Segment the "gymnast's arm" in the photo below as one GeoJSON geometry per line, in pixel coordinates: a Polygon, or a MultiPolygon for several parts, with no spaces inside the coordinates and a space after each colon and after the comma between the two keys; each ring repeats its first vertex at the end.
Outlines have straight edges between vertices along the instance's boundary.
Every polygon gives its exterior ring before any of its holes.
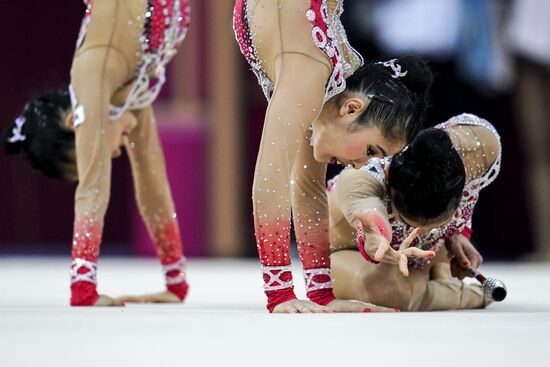
{"type": "Polygon", "coordinates": [[[125,62],[120,55],[108,47],[98,47],[78,52],[73,61],[71,72],[71,84],[75,101],[73,107],[75,115],[75,138],[77,165],[79,181],[75,196],[75,211],[76,219],[87,217],[101,227],[109,198],[112,149],[111,145],[112,133],[109,128],[109,115],[108,108],[111,97],[122,81],[127,71],[125,62]]]}
{"type": "MultiPolygon", "coordinates": [[[[481,180],[475,185],[480,189],[490,184],[498,174],[501,152],[500,138],[492,125],[484,120],[481,125],[455,124],[445,128],[460,155],[466,171],[466,186],[476,180],[481,180]]],[[[451,262],[452,273],[461,279],[470,274],[465,270],[469,267],[478,268],[484,260],[470,240],[472,229],[471,216],[467,225],[461,233],[446,239],[445,244],[449,253],[454,256],[451,262]]]]}
{"type": "Polygon", "coordinates": [[[391,227],[389,222],[387,210],[382,199],[384,194],[383,189],[379,182],[368,173],[361,169],[346,168],[338,177],[336,182],[330,194],[334,196],[334,202],[349,224],[356,229],[362,226],[361,220],[356,217],[359,212],[365,215],[377,226],[379,231],[382,235],[381,238],[374,240],[381,235],[368,234],[365,240],[365,251],[372,259],[377,249],[376,243],[381,240],[391,241],[392,236],[391,227]]]}
{"type": "Polygon", "coordinates": [[[460,155],[464,165],[466,173],[466,185],[474,180],[482,178],[486,181],[482,186],[484,187],[493,181],[498,173],[498,168],[493,166],[499,164],[501,153],[500,137],[494,128],[488,121],[481,120],[483,125],[456,124],[447,126],[445,130],[453,141],[453,145],[460,155]],[[492,167],[497,169],[496,175],[490,175],[492,167]]]}
{"type": "Polygon", "coordinates": [[[414,229],[400,245],[399,250],[394,250],[391,245],[392,233],[386,208],[382,199],[383,195],[383,188],[370,174],[362,170],[349,170],[341,175],[342,182],[338,181],[334,186],[336,203],[346,219],[354,228],[358,229],[357,236],[358,249],[366,260],[374,263],[383,262],[398,265],[401,272],[405,277],[409,275],[407,257],[432,257],[436,254],[432,251],[425,251],[410,246],[418,234],[419,228],[414,229]]]}

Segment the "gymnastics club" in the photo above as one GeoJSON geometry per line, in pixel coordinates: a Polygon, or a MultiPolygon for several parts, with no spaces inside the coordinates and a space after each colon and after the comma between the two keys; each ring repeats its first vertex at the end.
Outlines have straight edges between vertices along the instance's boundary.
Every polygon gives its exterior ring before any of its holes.
{"type": "Polygon", "coordinates": [[[485,296],[492,301],[498,302],[502,301],[506,298],[507,294],[507,289],[505,285],[501,280],[494,278],[487,278],[475,269],[470,266],[467,270],[471,276],[477,279],[482,285],[482,289],[485,296]]]}

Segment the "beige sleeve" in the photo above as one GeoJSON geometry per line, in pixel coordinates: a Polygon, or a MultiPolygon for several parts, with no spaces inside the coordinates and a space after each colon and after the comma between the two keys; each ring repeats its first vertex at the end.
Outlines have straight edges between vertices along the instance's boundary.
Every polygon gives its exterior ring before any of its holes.
{"type": "Polygon", "coordinates": [[[158,255],[163,264],[171,263],[180,259],[183,254],[179,235],[170,234],[170,228],[179,232],[171,190],[166,171],[164,155],[157,129],[152,105],[145,108],[125,114],[138,119],[136,128],[132,131],[126,144],[126,150],[129,156],[134,184],[136,198],[141,216],[146,225],[158,255]]]}
{"type": "Polygon", "coordinates": [[[266,113],[261,142],[257,159],[253,187],[254,223],[260,258],[264,267],[290,264],[290,232],[291,212],[294,219],[295,229],[301,259],[305,268],[329,267],[328,215],[324,179],[326,164],[319,163],[314,160],[312,149],[306,139],[308,128],[317,117],[323,107],[326,84],[331,72],[330,62],[324,53],[315,46],[311,37],[311,26],[305,16],[308,1],[302,0],[280,2],[268,0],[255,0],[247,3],[250,22],[255,45],[263,68],[274,83],[274,90],[266,113]]]}
{"type": "Polygon", "coordinates": [[[137,119],[137,126],[131,133],[126,144],[126,150],[130,159],[137,203],[140,211],[149,229],[153,227],[155,222],[166,222],[174,216],[175,212],[169,183],[167,177],[164,156],[156,125],[153,107],[149,106],[143,109],[127,113],[137,119]]]}
{"type": "Polygon", "coordinates": [[[325,181],[327,164],[316,162],[313,156],[313,149],[306,139],[301,139],[291,174],[291,197],[294,225],[301,262],[306,269],[318,267],[321,258],[328,259],[330,255],[327,230],[328,226],[328,208],[325,181]]]}
{"type": "Polygon", "coordinates": [[[466,171],[467,181],[468,182],[481,177],[485,175],[501,154],[501,150],[499,138],[494,132],[483,126],[460,124],[462,125],[451,125],[445,129],[448,133],[456,149],[459,153],[462,159],[466,171]]]}
{"type": "Polygon", "coordinates": [[[77,118],[81,121],[75,121],[75,138],[77,165],[79,181],[75,196],[75,216],[92,218],[98,225],[102,226],[109,198],[111,174],[111,149],[109,141],[109,121],[108,106],[112,94],[122,82],[121,75],[126,71],[126,64],[121,60],[121,56],[112,49],[107,47],[98,47],[81,53],[74,59],[71,71],[71,84],[77,101],[77,118]]]}
{"type": "Polygon", "coordinates": [[[486,304],[480,284],[467,284],[456,278],[443,278],[445,279],[429,280],[425,294],[418,309],[420,311],[444,310],[463,309],[471,309],[484,308],[486,304]]]}
{"type": "MultiPolygon", "coordinates": [[[[322,107],[324,94],[324,87],[328,72],[325,66],[300,55],[287,54],[280,56],[280,68],[279,77],[271,100],[267,110],[256,166],[253,187],[253,201],[256,235],[259,246],[261,259],[264,265],[279,265],[290,261],[288,245],[290,238],[290,220],[291,208],[296,221],[303,221],[307,224],[313,214],[322,219],[311,231],[296,231],[301,243],[317,243],[313,246],[326,247],[328,255],[328,239],[326,215],[326,194],[324,190],[324,177],[325,165],[314,161],[311,149],[305,139],[307,129],[322,107]],[[297,88],[295,80],[301,80],[301,87],[297,88]]],[[[304,224],[296,222],[298,230],[304,224]]]]}
{"type": "Polygon", "coordinates": [[[366,171],[360,169],[346,168],[338,177],[338,179],[333,189],[334,200],[333,202],[341,212],[348,222],[356,229],[359,223],[353,214],[358,211],[366,213],[377,213],[384,221],[391,234],[391,227],[389,223],[387,210],[383,200],[384,190],[380,183],[366,171]]]}

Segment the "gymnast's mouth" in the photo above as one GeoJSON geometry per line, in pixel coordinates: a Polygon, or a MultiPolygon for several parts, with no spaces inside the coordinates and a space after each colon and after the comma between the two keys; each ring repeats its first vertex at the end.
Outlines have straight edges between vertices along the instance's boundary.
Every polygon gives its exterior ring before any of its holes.
{"type": "Polygon", "coordinates": [[[329,163],[332,164],[338,164],[344,166],[350,165],[350,163],[347,163],[347,164],[341,161],[335,157],[333,157],[331,158],[329,163]]]}

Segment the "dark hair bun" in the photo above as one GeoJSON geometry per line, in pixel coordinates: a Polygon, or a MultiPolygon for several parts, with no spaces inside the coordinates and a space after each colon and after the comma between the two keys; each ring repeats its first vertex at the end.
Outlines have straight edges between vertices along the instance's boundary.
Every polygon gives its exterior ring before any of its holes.
{"type": "Polygon", "coordinates": [[[426,60],[414,55],[408,55],[397,58],[396,63],[402,66],[402,71],[407,71],[407,74],[400,79],[410,91],[419,96],[425,97],[433,84],[433,74],[426,60]]]}
{"type": "Polygon", "coordinates": [[[47,91],[31,101],[25,106],[21,117],[25,119],[20,132],[25,137],[13,142],[9,141],[16,133],[17,125],[16,120],[4,129],[2,137],[5,152],[10,155],[20,154],[32,168],[39,171],[46,176],[68,180],[73,178],[73,169],[76,165],[74,154],[74,135],[73,131],[65,127],[64,118],[71,109],[70,96],[67,88],[60,88],[47,91]]]}
{"type": "Polygon", "coordinates": [[[351,92],[360,92],[369,98],[368,106],[358,120],[358,125],[371,123],[380,129],[385,138],[394,141],[409,143],[425,125],[425,117],[429,104],[429,92],[433,79],[432,73],[427,63],[418,56],[404,56],[394,60],[393,64],[385,62],[392,60],[391,58],[385,58],[378,61],[370,61],[366,63],[347,79],[347,90],[351,92]],[[394,78],[395,70],[398,66],[405,75],[394,78]]]}
{"type": "Polygon", "coordinates": [[[450,210],[455,210],[461,198],[465,182],[465,169],[459,154],[454,148],[451,139],[444,130],[433,128],[422,130],[405,149],[393,157],[389,172],[389,183],[395,205],[399,212],[404,214],[407,218],[424,222],[438,218],[450,210]]]}
{"type": "Polygon", "coordinates": [[[422,169],[430,169],[438,165],[444,164],[454,152],[454,148],[451,139],[445,131],[435,128],[423,129],[406,149],[400,153],[404,157],[408,165],[413,165],[422,169]]]}
{"type": "Polygon", "coordinates": [[[416,120],[423,120],[429,107],[429,92],[433,83],[433,74],[427,62],[418,56],[411,55],[408,55],[397,58],[396,63],[401,65],[403,71],[407,71],[407,74],[399,79],[414,96],[414,103],[416,107],[416,120]]]}

